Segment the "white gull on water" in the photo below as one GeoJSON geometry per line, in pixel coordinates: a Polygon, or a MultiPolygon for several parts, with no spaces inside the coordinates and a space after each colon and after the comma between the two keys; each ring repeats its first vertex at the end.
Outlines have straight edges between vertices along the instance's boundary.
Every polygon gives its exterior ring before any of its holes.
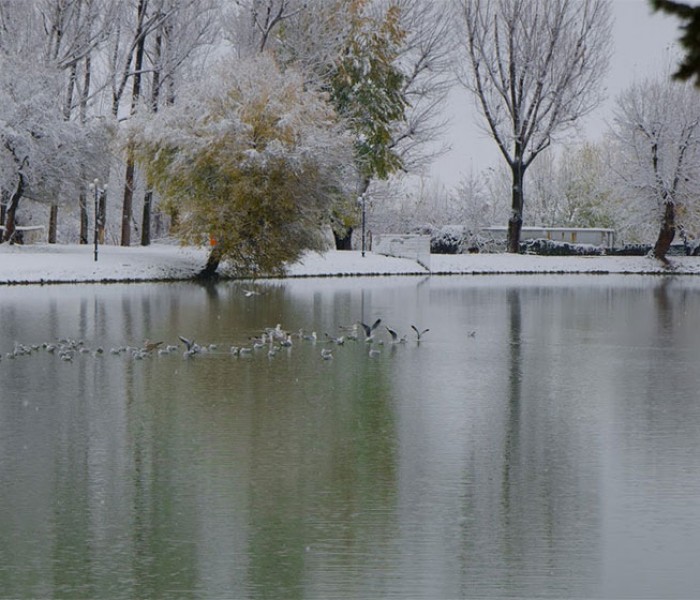
{"type": "MultiPolygon", "coordinates": [[[[288,268],[288,277],[306,277],[366,275],[487,274],[556,273],[647,274],[700,274],[700,257],[670,257],[670,268],[652,258],[644,256],[601,256],[591,257],[494,254],[430,255],[430,271],[413,260],[385,256],[367,252],[363,258],[359,251],[328,251],[324,253],[308,253],[298,262],[288,268]]],[[[0,284],[139,281],[184,280],[193,277],[206,263],[208,249],[159,244],[143,247],[99,246],[98,261],[94,261],[94,248],[90,245],[52,245],[46,244],[16,245],[0,244],[0,284]]],[[[225,263],[221,269],[221,275],[226,275],[225,263]]]]}

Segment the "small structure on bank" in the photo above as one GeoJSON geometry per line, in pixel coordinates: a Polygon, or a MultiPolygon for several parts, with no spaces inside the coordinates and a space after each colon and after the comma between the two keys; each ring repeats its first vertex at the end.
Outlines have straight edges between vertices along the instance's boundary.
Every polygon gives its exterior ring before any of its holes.
{"type": "Polygon", "coordinates": [[[376,254],[414,260],[428,271],[430,271],[430,236],[418,234],[374,234],[372,241],[372,251],[376,254]]]}

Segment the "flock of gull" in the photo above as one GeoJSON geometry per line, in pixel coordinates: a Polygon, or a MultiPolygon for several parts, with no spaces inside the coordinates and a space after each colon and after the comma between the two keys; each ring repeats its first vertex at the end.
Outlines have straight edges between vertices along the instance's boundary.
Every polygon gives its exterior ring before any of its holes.
{"type": "MultiPolygon", "coordinates": [[[[106,350],[100,346],[90,348],[84,341],[64,338],[53,342],[45,342],[41,344],[23,344],[16,341],[12,350],[4,354],[0,354],[0,358],[13,359],[43,351],[55,355],[62,361],[71,362],[79,355],[87,354],[97,357],[107,354],[127,356],[135,360],[140,360],[154,356],[181,355],[183,359],[191,359],[199,355],[225,352],[234,357],[248,357],[265,353],[271,359],[284,348],[289,349],[297,343],[320,345],[320,359],[331,361],[334,357],[334,349],[348,342],[353,343],[361,342],[366,344],[368,357],[374,358],[381,355],[382,347],[386,344],[405,344],[408,340],[408,335],[401,335],[394,329],[383,324],[379,317],[370,325],[359,321],[350,326],[340,326],[340,335],[335,336],[325,333],[322,339],[315,331],[308,333],[301,329],[294,333],[284,329],[278,324],[274,327],[267,327],[257,335],[249,338],[244,345],[233,345],[223,351],[217,344],[199,344],[193,339],[179,335],[179,344],[167,344],[162,341],[152,341],[148,339],[138,346],[125,346],[113,347],[106,350]]],[[[415,341],[418,345],[429,329],[421,329],[411,324],[415,341]]]]}

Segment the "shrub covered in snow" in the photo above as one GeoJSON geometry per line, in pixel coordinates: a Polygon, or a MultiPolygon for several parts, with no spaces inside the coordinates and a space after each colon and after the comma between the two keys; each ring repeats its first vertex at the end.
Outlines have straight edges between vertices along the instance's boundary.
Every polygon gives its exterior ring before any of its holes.
{"type": "Polygon", "coordinates": [[[645,244],[638,243],[634,244],[626,244],[622,246],[611,249],[608,252],[609,255],[618,256],[645,256],[651,251],[652,247],[650,244],[645,244]]]}
{"type": "Polygon", "coordinates": [[[462,226],[446,225],[430,231],[431,239],[430,245],[432,254],[461,254],[465,245],[465,232],[462,226]]]}
{"type": "Polygon", "coordinates": [[[590,244],[575,244],[559,241],[543,239],[533,239],[521,243],[521,252],[525,253],[552,256],[595,256],[605,254],[604,248],[590,244]]]}
{"type": "Polygon", "coordinates": [[[700,256],[700,239],[696,239],[694,240],[688,240],[686,245],[687,255],[692,256],[700,256]]]}

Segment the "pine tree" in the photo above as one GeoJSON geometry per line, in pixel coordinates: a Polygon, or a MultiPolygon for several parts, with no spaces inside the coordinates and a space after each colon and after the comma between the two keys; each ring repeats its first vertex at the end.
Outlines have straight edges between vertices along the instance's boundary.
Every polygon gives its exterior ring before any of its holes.
{"type": "Polygon", "coordinates": [[[678,41],[685,52],[685,56],[674,76],[679,79],[685,81],[694,79],[695,86],[700,86],[700,6],[691,6],[685,3],[668,0],[650,0],[652,6],[656,11],[660,10],[677,17],[684,23],[680,26],[684,32],[678,41]]]}

